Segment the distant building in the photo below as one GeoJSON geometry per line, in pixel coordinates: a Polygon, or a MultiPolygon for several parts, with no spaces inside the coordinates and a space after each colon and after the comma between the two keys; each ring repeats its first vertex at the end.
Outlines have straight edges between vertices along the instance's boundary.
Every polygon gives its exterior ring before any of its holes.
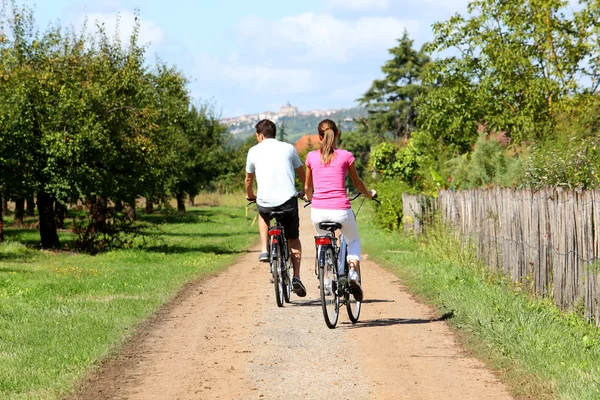
{"type": "Polygon", "coordinates": [[[319,134],[314,135],[305,135],[300,138],[295,142],[294,146],[298,153],[300,153],[308,149],[312,150],[320,148],[320,143],[319,134]]]}
{"type": "Polygon", "coordinates": [[[299,112],[297,107],[293,106],[288,102],[287,105],[281,106],[279,114],[283,116],[293,117],[298,115],[299,112]]]}

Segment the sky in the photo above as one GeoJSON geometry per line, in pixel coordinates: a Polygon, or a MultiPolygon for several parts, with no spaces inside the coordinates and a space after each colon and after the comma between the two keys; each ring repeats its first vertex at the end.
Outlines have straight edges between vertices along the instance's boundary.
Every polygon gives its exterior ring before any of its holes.
{"type": "Polygon", "coordinates": [[[388,52],[407,29],[417,48],[433,38],[432,24],[447,19],[457,12],[465,13],[468,0],[314,0],[292,1],[270,0],[52,0],[18,0],[18,4],[34,6],[37,23],[43,29],[50,23],[79,27],[85,20],[103,22],[109,31],[114,31],[119,16],[119,35],[126,39],[132,30],[135,9],[140,11],[140,40],[148,45],[148,58],[151,62],[157,57],[170,65],[175,65],[189,80],[189,90],[195,102],[211,103],[223,118],[276,110],[288,102],[304,111],[319,109],[356,107],[356,100],[370,87],[372,80],[382,78],[381,67],[390,57],[388,52]]]}

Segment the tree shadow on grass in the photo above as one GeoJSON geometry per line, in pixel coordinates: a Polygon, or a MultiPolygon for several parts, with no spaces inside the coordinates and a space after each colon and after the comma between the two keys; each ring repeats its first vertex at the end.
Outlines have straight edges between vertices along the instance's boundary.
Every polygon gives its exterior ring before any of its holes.
{"type": "Polygon", "coordinates": [[[195,253],[193,252],[202,253],[211,253],[219,255],[230,254],[240,254],[250,252],[247,250],[234,250],[225,246],[209,245],[200,245],[196,246],[188,247],[173,245],[162,245],[158,246],[154,246],[143,248],[143,250],[155,253],[176,254],[195,253]]]}
{"type": "Polygon", "coordinates": [[[213,218],[218,216],[230,219],[245,219],[245,216],[236,215],[235,213],[223,210],[211,209],[203,209],[199,210],[190,210],[185,213],[180,213],[174,212],[164,213],[144,214],[142,213],[138,214],[138,220],[154,224],[175,223],[183,224],[188,223],[210,222],[213,218]]]}
{"type": "Polygon", "coordinates": [[[160,236],[184,237],[206,238],[219,237],[223,237],[244,236],[248,234],[245,232],[218,232],[196,233],[190,233],[168,232],[161,232],[160,236]]]}

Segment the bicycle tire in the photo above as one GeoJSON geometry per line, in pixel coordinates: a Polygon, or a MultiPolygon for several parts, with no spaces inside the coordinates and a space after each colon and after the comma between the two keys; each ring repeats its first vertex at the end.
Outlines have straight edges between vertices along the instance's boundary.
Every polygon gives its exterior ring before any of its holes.
{"type": "Polygon", "coordinates": [[[339,301],[337,283],[336,265],[332,247],[328,247],[320,251],[326,251],[324,259],[324,265],[319,267],[319,280],[321,303],[325,322],[328,328],[333,329],[336,327],[339,316],[339,301]]]}
{"type": "MultiPolygon", "coordinates": [[[[353,324],[357,323],[360,316],[361,306],[361,302],[356,300],[352,294],[345,290],[345,294],[344,294],[346,305],[347,310],[349,318],[353,324]]],[[[360,269],[358,273],[360,279],[360,269]]]]}
{"type": "Polygon", "coordinates": [[[284,294],[283,281],[281,271],[280,263],[282,262],[281,255],[280,247],[272,238],[271,252],[272,250],[270,261],[271,259],[271,268],[273,276],[273,280],[275,293],[276,302],[278,307],[284,307],[284,294]]]}
{"type": "Polygon", "coordinates": [[[283,278],[284,290],[283,292],[284,296],[284,300],[286,303],[290,303],[291,301],[292,283],[292,277],[293,275],[290,270],[291,268],[290,261],[288,260],[283,262],[285,262],[285,263],[283,267],[283,278]]]}

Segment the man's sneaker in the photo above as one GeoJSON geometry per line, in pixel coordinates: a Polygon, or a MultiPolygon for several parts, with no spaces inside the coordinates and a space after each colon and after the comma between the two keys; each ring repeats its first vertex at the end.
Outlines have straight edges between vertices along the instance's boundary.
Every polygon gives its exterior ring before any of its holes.
{"type": "Polygon", "coordinates": [[[269,254],[266,252],[261,252],[259,256],[259,261],[262,262],[268,262],[269,260],[269,254]]]}
{"type": "Polygon", "coordinates": [[[360,279],[358,273],[354,270],[350,270],[348,276],[349,274],[349,283],[350,291],[353,295],[357,302],[358,301],[362,301],[363,299],[363,292],[360,283],[360,279]]]}
{"type": "Polygon", "coordinates": [[[306,290],[299,278],[295,277],[294,277],[292,281],[293,292],[300,297],[305,297],[306,295],[306,290]]]}

